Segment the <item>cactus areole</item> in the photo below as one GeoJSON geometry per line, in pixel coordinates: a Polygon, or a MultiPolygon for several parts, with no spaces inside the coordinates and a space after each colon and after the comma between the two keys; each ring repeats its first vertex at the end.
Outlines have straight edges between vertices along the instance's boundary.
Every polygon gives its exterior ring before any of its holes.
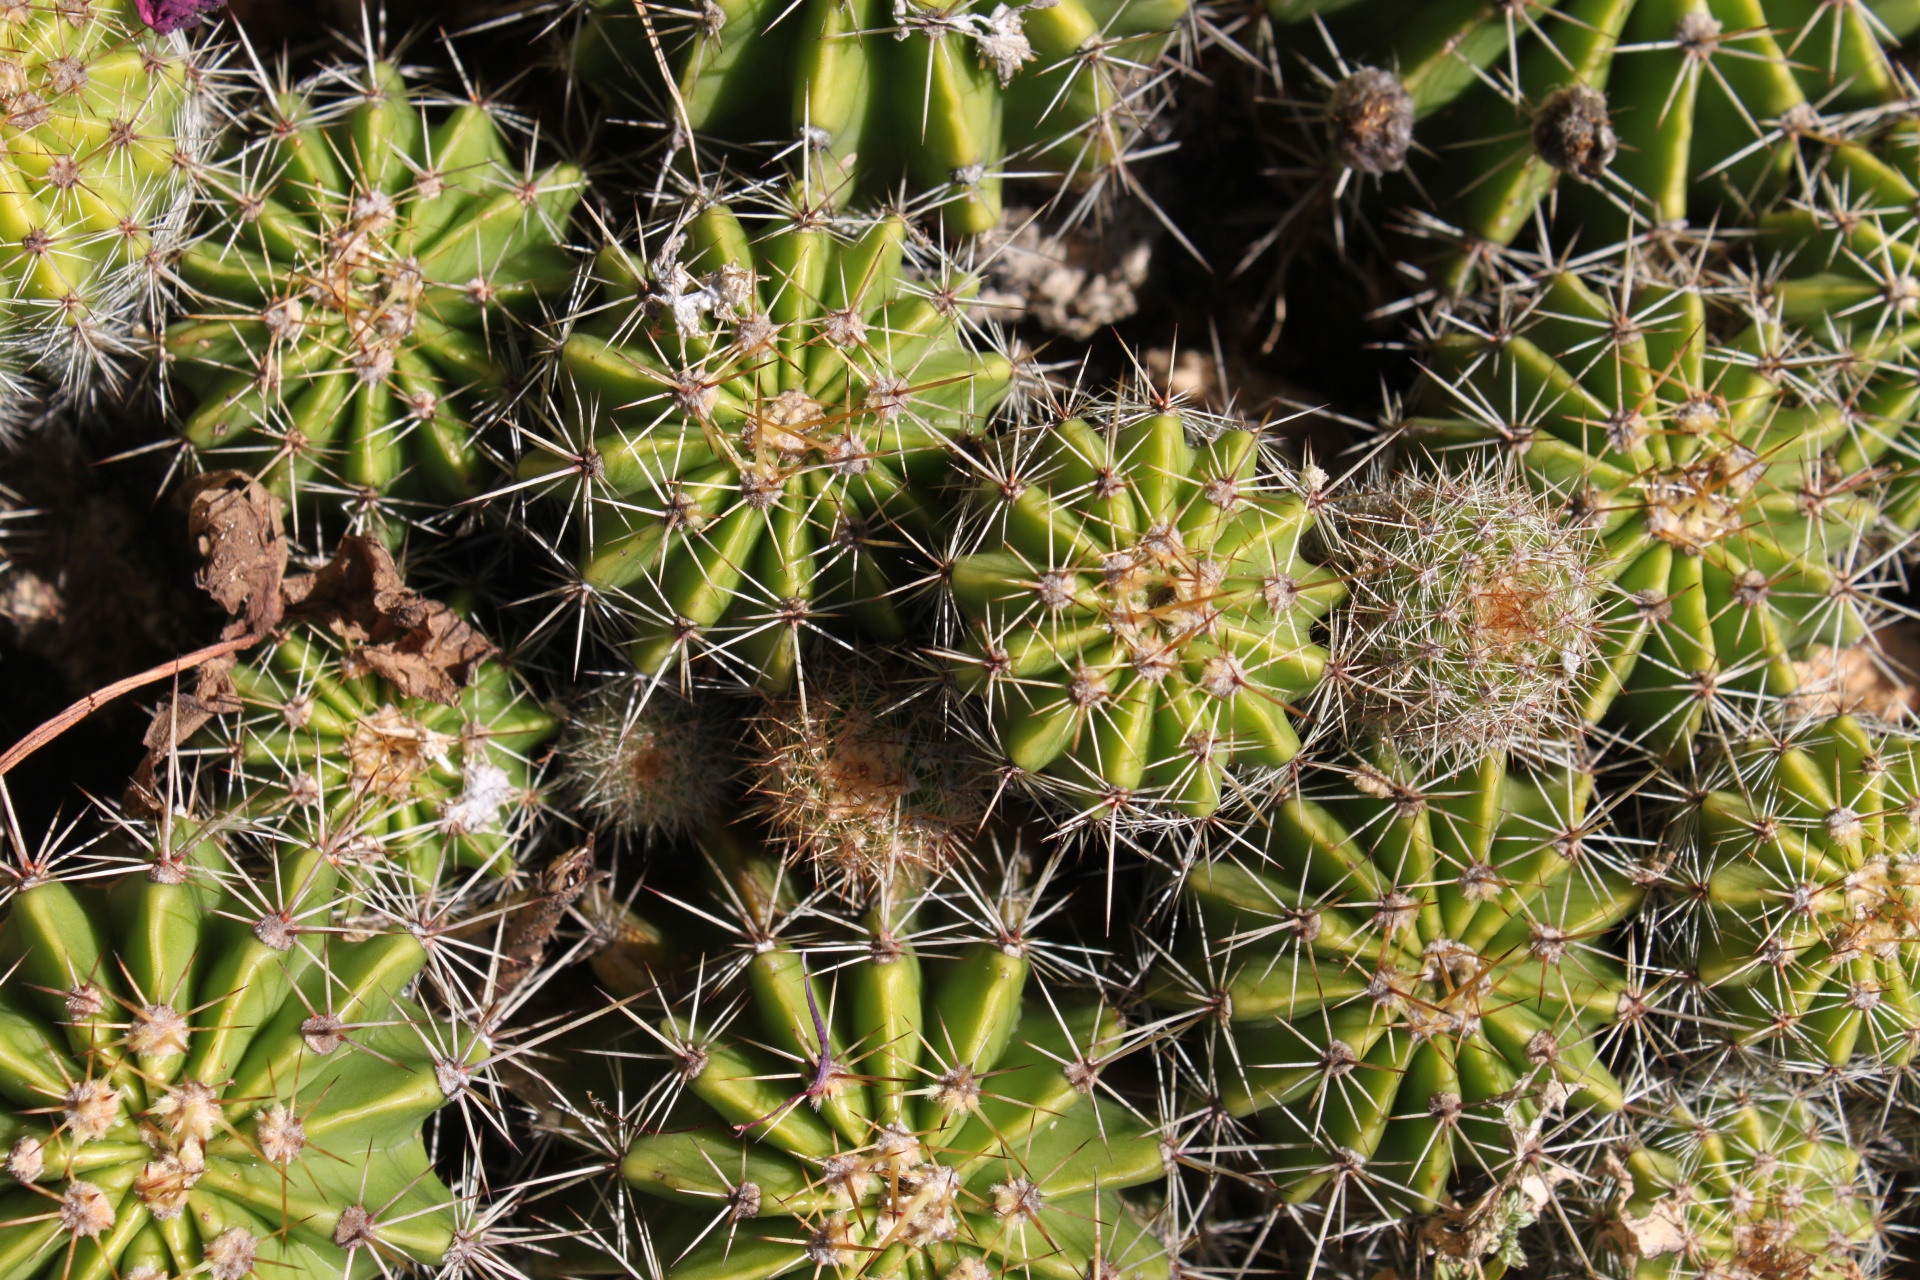
{"type": "Polygon", "coordinates": [[[637,98],[671,112],[697,135],[738,144],[802,144],[835,203],[893,194],[904,179],[913,190],[943,194],[942,217],[949,230],[977,234],[1000,221],[1003,174],[1086,176],[1122,157],[1163,99],[1165,72],[1159,65],[1174,31],[1186,18],[1188,0],[1057,0],[1013,5],[975,0],[940,6],[923,0],[814,0],[795,6],[775,0],[707,0],[700,6],[589,0],[589,22],[576,52],[584,81],[603,93],[637,98]],[[669,94],[659,80],[663,55],[678,82],[669,94]]]}
{"type": "Polygon", "coordinates": [[[8,1276],[143,1280],[200,1273],[215,1279],[372,1276],[407,1261],[439,1262],[456,1240],[453,1197],[431,1169],[420,1125],[450,1099],[441,1081],[464,1078],[467,1063],[452,1029],[435,1025],[401,993],[427,960],[419,940],[402,932],[350,943],[327,929],[336,872],[321,855],[297,851],[264,866],[231,854],[216,833],[179,819],[157,857],[110,880],[33,877],[10,899],[0,941],[0,1129],[6,1148],[0,1222],[0,1265],[8,1276]]]}
{"type": "Polygon", "coordinates": [[[1112,1053],[1122,1029],[1110,1010],[1041,997],[1023,944],[1015,937],[963,946],[925,970],[911,943],[879,929],[863,957],[810,956],[781,943],[762,950],[750,963],[751,1002],[733,1029],[712,1035],[672,1018],[658,1029],[685,1094],[657,1131],[634,1140],[623,1167],[671,1280],[746,1280],[818,1272],[963,1280],[1008,1276],[1077,1280],[1091,1275],[1165,1280],[1170,1251],[1125,1191],[1166,1179],[1162,1141],[1095,1087],[1102,1053],[1112,1053]]]}

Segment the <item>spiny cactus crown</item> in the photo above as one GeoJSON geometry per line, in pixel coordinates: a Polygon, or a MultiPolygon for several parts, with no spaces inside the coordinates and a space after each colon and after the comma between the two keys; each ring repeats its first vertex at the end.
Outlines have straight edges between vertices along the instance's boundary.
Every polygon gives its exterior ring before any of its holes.
{"type": "Polygon", "coordinates": [[[1639,1019],[1645,1009],[1622,964],[1605,950],[1607,929],[1633,912],[1643,896],[1608,837],[1589,774],[1564,767],[1522,771],[1497,753],[1457,772],[1425,774],[1388,754],[1353,762],[1316,794],[1294,793],[1262,812],[1257,825],[1224,828],[1199,847],[1184,884],[1195,927],[1162,954],[1150,993],[1155,1002],[1216,1022],[1221,1105],[1234,1116],[1257,1112],[1276,1150],[1264,1158],[1283,1198],[1297,1203],[1325,1192],[1423,1212],[1448,1201],[1458,1172],[1501,1168],[1515,1157],[1501,1104],[1526,1097],[1530,1117],[1568,1103],[1617,1110],[1624,1093],[1605,1063],[1606,1024],[1639,1019]]]}
{"type": "Polygon", "coordinates": [[[0,275],[10,360],[34,363],[73,390],[89,390],[102,361],[130,353],[133,329],[158,320],[172,255],[187,234],[187,214],[214,130],[213,90],[203,58],[182,36],[163,36],[146,27],[133,0],[8,0],[0,6],[0,108],[8,140],[3,186],[7,203],[3,236],[11,247],[0,275]]]}
{"type": "Polygon", "coordinates": [[[577,800],[590,819],[628,837],[674,837],[695,832],[722,813],[737,766],[727,728],[712,714],[652,682],[614,681],[589,693],[569,722],[560,747],[563,789],[577,800]]]}
{"type": "Polygon", "coordinates": [[[1788,656],[1814,641],[1839,648],[1866,634],[1877,561],[1868,541],[1878,519],[1863,463],[1851,448],[1859,412],[1832,394],[1827,378],[1836,363],[1788,329],[1751,289],[1721,299],[1693,266],[1669,273],[1629,250],[1574,271],[1554,270],[1538,281],[1494,290],[1483,306],[1450,308],[1438,319],[1427,415],[1407,425],[1435,451],[1477,442],[1504,445],[1535,486],[1567,505],[1570,520],[1597,533],[1611,585],[1598,658],[1600,674],[1584,691],[1583,718],[1596,723],[1607,715],[1645,745],[1678,751],[1705,725],[1737,721],[1763,697],[1790,693],[1797,683],[1788,656]]]}
{"type": "Polygon", "coordinates": [[[263,815],[290,810],[313,828],[313,838],[334,857],[376,866],[394,860],[425,886],[453,867],[476,868],[496,876],[513,873],[515,845],[537,797],[531,753],[557,729],[557,720],[505,666],[491,660],[477,667],[469,684],[444,704],[423,696],[409,697],[357,660],[352,648],[332,645],[315,630],[293,630],[260,660],[236,667],[231,675],[242,711],[205,731],[198,741],[227,755],[229,783],[244,811],[263,815]]]}
{"type": "Polygon", "coordinates": [[[879,911],[861,940],[835,933],[811,943],[772,938],[756,945],[745,964],[745,1002],[712,1024],[677,1014],[660,1023],[645,1132],[627,1150],[623,1170],[670,1278],[724,1273],[752,1280],[807,1266],[970,1280],[1012,1275],[1165,1277],[1174,1245],[1159,1238],[1151,1206],[1124,1193],[1166,1180],[1166,1156],[1154,1130],[1097,1086],[1103,1068],[1130,1046],[1112,1009],[1057,987],[1048,996],[1030,937],[1042,914],[1017,882],[981,899],[982,919],[932,930],[925,957],[912,929],[879,911]]]}
{"type": "Polygon", "coordinates": [[[1001,219],[1001,182],[1010,164],[1023,174],[1049,174],[1085,182],[1123,158],[1166,102],[1164,52],[1187,17],[1187,0],[1059,0],[1024,4],[866,0],[810,12],[769,4],[683,8],[651,4],[640,10],[621,0],[586,0],[587,25],[575,54],[584,79],[603,94],[641,100],[675,121],[674,146],[682,145],[686,131],[736,144],[799,144],[818,190],[838,204],[893,193],[904,179],[915,193],[932,193],[947,228],[965,234],[987,231],[1001,219]],[[677,83],[669,94],[659,82],[665,64],[677,83]]]}
{"type": "Polygon", "coordinates": [[[1336,576],[1307,562],[1301,552],[1326,478],[1314,467],[1297,476],[1279,465],[1265,436],[1122,395],[1008,432],[986,462],[948,584],[965,632],[951,660],[963,685],[985,696],[999,749],[1014,765],[1082,807],[1148,816],[1211,813],[1230,790],[1229,764],[1282,766],[1300,750],[1290,703],[1318,681],[1326,654],[1309,636],[1315,621],[1344,594],[1336,576]]]}
{"type": "Polygon", "coordinates": [[[399,1264],[439,1262],[454,1242],[452,1195],[431,1168],[420,1125],[450,1100],[442,1079],[465,1072],[479,1042],[429,1018],[403,993],[428,958],[418,939],[397,929],[349,942],[334,926],[337,873],[325,855],[296,845],[262,856],[243,848],[244,822],[171,817],[156,831],[134,830],[152,856],[106,848],[95,867],[31,868],[9,900],[0,938],[8,980],[0,994],[0,1119],[10,1193],[0,1244],[18,1276],[73,1276],[81,1263],[124,1277],[366,1276],[399,1264]]]}
{"type": "Polygon", "coordinates": [[[732,205],[693,200],[636,252],[614,245],[599,256],[605,298],[577,320],[561,351],[567,395],[563,439],[533,441],[520,473],[572,498],[579,511],[583,580],[632,614],[635,666],[653,676],[704,655],[742,681],[777,691],[791,683],[809,635],[840,615],[886,639],[906,631],[894,591],[903,551],[932,539],[950,441],[979,434],[1011,386],[1011,365],[998,353],[977,354],[961,311],[978,284],[930,247],[916,243],[902,217],[844,220],[789,185],[747,191],[732,205]]]}
{"type": "Polygon", "coordinates": [[[1920,1006],[1913,993],[1920,974],[1920,755],[1910,732],[1842,717],[1798,722],[1729,745],[1724,762],[1707,774],[1692,811],[1684,815],[1672,839],[1679,855],[1671,873],[1680,917],[1672,941],[1676,961],[1692,965],[1716,1009],[1715,1022],[1774,1053],[1814,1064],[1844,1064],[1857,1054],[1895,1063],[1908,1062],[1920,1045],[1920,1006]]]}
{"type": "Polygon", "coordinates": [[[1410,753],[1461,758],[1575,736],[1579,727],[1580,691],[1592,674],[1606,601],[1595,534],[1567,522],[1562,505],[1528,487],[1517,469],[1497,465],[1456,475],[1410,474],[1343,496],[1330,504],[1324,524],[1331,562],[1348,585],[1349,603],[1332,618],[1331,663],[1339,674],[1322,685],[1328,716],[1344,714],[1410,753]]]}
{"type": "Polygon", "coordinates": [[[1761,1081],[1737,1077],[1699,1082],[1684,1089],[1678,1100],[1647,1099],[1634,1105],[1631,1135],[1602,1155],[1599,1188],[1609,1188],[1595,1248],[1625,1261],[1636,1280],[1730,1280],[1790,1276],[1800,1280],[1872,1280],[1891,1256],[1884,1225],[1883,1190],[1860,1154],[1855,1136],[1827,1103],[1780,1092],[1761,1081]]]}
{"type": "Polygon", "coordinates": [[[171,327],[166,339],[173,375],[199,404],[182,424],[183,439],[210,460],[253,468],[280,494],[329,490],[350,505],[391,495],[442,502],[476,495],[491,470],[478,439],[508,373],[507,346],[514,324],[545,296],[564,296],[576,269],[564,246],[567,222],[584,189],[580,170],[564,164],[536,170],[509,145],[502,112],[490,103],[444,98],[399,67],[370,56],[362,63],[329,67],[299,86],[269,92],[257,133],[215,183],[220,225],[184,256],[180,274],[195,289],[197,314],[171,327]]]}

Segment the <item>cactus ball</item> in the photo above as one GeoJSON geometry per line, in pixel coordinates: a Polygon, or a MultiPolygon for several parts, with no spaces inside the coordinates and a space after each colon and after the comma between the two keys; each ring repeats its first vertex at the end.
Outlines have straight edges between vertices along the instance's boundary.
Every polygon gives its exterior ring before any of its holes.
{"type": "Polygon", "coordinates": [[[1576,693],[1599,644],[1603,598],[1596,540],[1514,476],[1498,468],[1459,475],[1406,475],[1335,503],[1329,538],[1330,552],[1351,593],[1352,608],[1335,622],[1333,669],[1347,715],[1359,717],[1361,728],[1379,732],[1429,756],[1448,757],[1504,749],[1565,734],[1577,726],[1576,693]]]}

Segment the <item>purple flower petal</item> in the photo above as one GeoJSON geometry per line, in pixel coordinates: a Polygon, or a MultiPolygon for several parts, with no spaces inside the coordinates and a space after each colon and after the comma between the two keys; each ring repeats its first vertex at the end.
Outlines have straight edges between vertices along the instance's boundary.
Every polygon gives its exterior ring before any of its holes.
{"type": "Polygon", "coordinates": [[[135,0],[141,19],[154,31],[165,34],[197,26],[205,15],[223,7],[227,0],[135,0]]]}

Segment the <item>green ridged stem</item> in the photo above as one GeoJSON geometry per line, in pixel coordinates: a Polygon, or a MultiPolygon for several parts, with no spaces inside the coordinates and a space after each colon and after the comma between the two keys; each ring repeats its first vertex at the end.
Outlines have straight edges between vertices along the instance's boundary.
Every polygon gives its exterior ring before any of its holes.
{"type": "Polygon", "coordinates": [[[713,1035],[672,1016],[659,1025],[685,1093],[668,1118],[631,1144],[621,1167],[671,1280],[757,1280],[826,1266],[918,1280],[1020,1276],[1083,1280],[1092,1266],[1130,1280],[1164,1280],[1171,1251],[1127,1192],[1163,1181],[1168,1176],[1160,1139],[1132,1114],[1088,1087],[1094,1063],[1117,1048],[1122,1027],[1104,1006],[1044,999],[1018,942],[979,942],[941,948],[941,958],[917,956],[912,941],[878,927],[863,953],[809,952],[781,942],[760,949],[747,966],[747,1007],[732,1028],[713,1035]],[[821,1045],[813,1010],[828,1026],[829,1084],[814,1097],[799,1097],[819,1075],[821,1045]]]}
{"type": "Polygon", "coordinates": [[[516,872],[515,839],[523,810],[535,794],[531,753],[557,732],[559,719],[496,660],[482,664],[452,706],[404,696],[387,680],[368,671],[354,672],[352,658],[313,633],[294,629],[268,653],[234,669],[231,677],[245,710],[237,720],[204,732],[201,740],[231,742],[231,767],[243,780],[247,805],[262,816],[291,807],[339,842],[370,844],[401,860],[418,885],[431,885],[445,869],[470,868],[505,877],[516,872]]]}
{"type": "Polygon", "coordinates": [[[1219,806],[1230,764],[1283,766],[1299,751],[1293,706],[1320,678],[1327,654],[1309,635],[1316,620],[1345,595],[1335,575],[1306,561],[1300,547],[1314,519],[1255,433],[1234,430],[1206,438],[1177,415],[1116,413],[1095,422],[1082,417],[1017,432],[1003,442],[1005,483],[984,480],[976,493],[969,547],[952,568],[949,590],[967,629],[955,668],[963,686],[985,697],[1001,748],[1019,769],[1092,795],[1118,796],[1198,817],[1219,806]]]}
{"type": "Polygon", "coordinates": [[[1909,735],[1842,717],[1807,724],[1732,747],[1734,772],[1701,799],[1676,877],[1695,917],[1667,943],[1674,962],[1699,974],[1719,1021],[1775,1051],[1837,1065],[1868,1058],[1895,1065],[1911,1061],[1920,1035],[1920,944],[1910,928],[1920,893],[1915,857],[1920,853],[1920,752],[1909,735]]]}
{"type": "MultiPolygon", "coordinates": [[[[1334,43],[1349,64],[1393,69],[1410,95],[1418,118],[1413,173],[1444,219],[1479,240],[1505,246],[1526,230],[1550,195],[1558,239],[1587,250],[1627,231],[1627,203],[1640,229],[1684,222],[1702,226],[1740,216],[1755,193],[1780,194],[1793,178],[1797,140],[1780,123],[1895,102],[1903,93],[1890,48],[1912,25],[1909,6],[1876,3],[1828,5],[1815,0],[1530,0],[1522,15],[1490,0],[1350,0],[1269,0],[1268,8],[1283,23],[1325,14],[1334,43]],[[1552,109],[1574,85],[1603,93],[1616,148],[1601,174],[1555,154],[1552,109]],[[1899,26],[1882,26],[1882,10],[1899,26]]],[[[1455,289],[1469,284],[1479,256],[1465,252],[1454,257],[1443,274],[1455,289]]],[[[1309,26],[1299,36],[1320,44],[1309,26]]],[[[1415,199],[1410,185],[1394,189],[1415,199]]]]}
{"type": "Polygon", "coordinates": [[[1340,1148],[1362,1160],[1369,1192],[1345,1201],[1349,1213],[1376,1201],[1405,1212],[1430,1212],[1448,1203],[1457,1178],[1508,1160],[1510,1139],[1499,1119],[1501,1102],[1558,1083],[1574,1106],[1618,1110],[1625,1093],[1601,1057],[1601,1040],[1630,989],[1623,965],[1608,952],[1606,933],[1637,908],[1643,892],[1606,861],[1589,775],[1565,769],[1521,773],[1498,754],[1453,775],[1423,777],[1386,758],[1357,766],[1339,794],[1317,800],[1296,794],[1274,804],[1227,854],[1196,864],[1184,890],[1207,942],[1190,941],[1156,971],[1148,996],[1166,1007],[1213,1005],[1230,1021],[1231,1067],[1224,1067],[1222,1105],[1233,1115],[1255,1114],[1276,1151],[1262,1158],[1286,1202],[1306,1202],[1327,1188],[1340,1148]]]}
{"type": "Polygon", "coordinates": [[[345,80],[338,74],[275,97],[232,175],[221,178],[215,198],[216,226],[181,259],[180,274],[196,293],[192,316],[166,332],[171,374],[188,396],[182,437],[212,460],[256,470],[282,496],[329,486],[440,505],[474,497],[493,476],[477,442],[509,371],[503,348],[516,321],[536,316],[541,299],[566,296],[577,268],[564,246],[566,225],[585,187],[576,166],[528,169],[486,106],[447,103],[387,64],[377,64],[345,80]]]}
{"type": "Polygon", "coordinates": [[[921,0],[890,6],[886,0],[812,0],[793,6],[771,0],[725,0],[700,12],[649,3],[643,16],[629,0],[594,0],[574,58],[581,80],[602,94],[671,112],[701,137],[742,145],[805,140],[820,192],[840,205],[887,197],[905,181],[915,191],[952,190],[940,214],[949,231],[977,234],[999,223],[1003,171],[1089,176],[1123,156],[1152,108],[1155,70],[1188,10],[1187,0],[1073,0],[1019,8],[968,1],[943,8],[921,0]],[[661,57],[674,69],[671,91],[660,79],[661,57]]]}
{"type": "MultiPolygon", "coordinates": [[[[1582,713],[1587,722],[1615,724],[1635,741],[1664,752],[1681,753],[1714,717],[1799,687],[1792,660],[1814,643],[1842,648],[1867,634],[1861,604],[1845,586],[1848,560],[1880,518],[1873,496],[1851,480],[1844,459],[1857,445],[1852,416],[1839,404],[1797,395],[1789,334],[1764,318],[1723,341],[1709,338],[1709,311],[1700,293],[1633,279],[1631,324],[1616,325],[1617,303],[1573,274],[1548,280],[1532,315],[1496,346],[1465,332],[1443,337],[1431,361],[1437,376],[1412,431],[1436,450],[1478,442],[1505,443],[1534,484],[1567,503],[1574,520],[1590,523],[1603,544],[1601,572],[1616,585],[1582,713]]],[[[1876,394],[1898,397],[1891,384],[1876,394]]]]}
{"type": "Polygon", "coordinates": [[[1716,1081],[1686,1090],[1679,1101],[1663,1104],[1650,1099],[1635,1126],[1623,1169],[1633,1183],[1623,1202],[1610,1206],[1594,1248],[1622,1255],[1606,1269],[1622,1265],[1632,1280],[1683,1280],[1714,1275],[1789,1275],[1806,1280],[1850,1280],[1878,1274],[1890,1251],[1882,1229],[1883,1197],[1861,1152],[1842,1124],[1808,1101],[1740,1088],[1738,1081],[1716,1081]]]}
{"type": "Polygon", "coordinates": [[[1012,366],[998,353],[977,354],[967,342],[958,306],[978,287],[974,278],[921,281],[908,259],[908,227],[896,216],[853,225],[825,217],[802,204],[760,227],[751,210],[709,205],[685,222],[676,256],[651,266],[614,247],[600,257],[607,304],[575,329],[562,348],[572,454],[533,453],[521,465],[522,478],[584,483],[592,518],[581,522],[583,580],[634,613],[633,661],[652,676],[706,651],[742,680],[773,692],[790,686],[812,630],[839,617],[884,640],[904,637],[907,623],[898,596],[908,550],[937,540],[950,442],[979,433],[1011,387],[1012,366]]]}
{"type": "Polygon", "coordinates": [[[6,70],[5,161],[0,163],[0,238],[13,247],[0,270],[0,290],[6,299],[6,343],[42,359],[56,376],[84,376],[99,348],[124,344],[133,325],[148,322],[156,264],[182,237],[192,185],[214,116],[187,40],[157,35],[144,24],[133,0],[95,0],[80,7],[41,4],[21,6],[0,23],[0,62],[6,70]]]}
{"type": "Polygon", "coordinates": [[[250,1276],[368,1277],[405,1260],[436,1264],[455,1242],[454,1198],[432,1170],[420,1126],[449,1100],[439,1081],[443,1065],[462,1069],[485,1052],[477,1039],[435,1022],[400,994],[428,960],[420,942],[404,932],[348,942],[331,928],[338,870],[319,853],[291,846],[267,868],[245,865],[225,847],[226,818],[203,826],[175,817],[154,861],[107,881],[43,879],[12,896],[0,934],[0,1140],[8,1149],[0,1182],[0,1263],[12,1277],[250,1276]]]}

